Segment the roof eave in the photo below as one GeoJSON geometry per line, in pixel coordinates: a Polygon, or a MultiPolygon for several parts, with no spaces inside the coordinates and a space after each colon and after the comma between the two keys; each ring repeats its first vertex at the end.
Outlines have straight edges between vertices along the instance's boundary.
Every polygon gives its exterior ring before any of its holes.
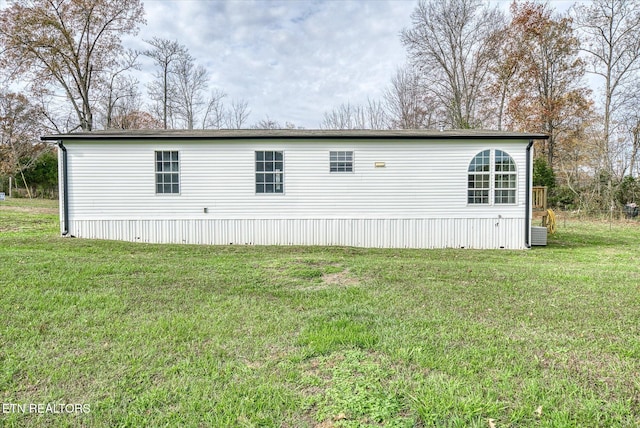
{"type": "Polygon", "coordinates": [[[42,136],[41,141],[80,140],[145,140],[152,139],[169,140],[220,140],[263,139],[331,139],[342,138],[375,140],[392,138],[397,139],[490,139],[497,140],[518,139],[535,140],[548,139],[548,135],[535,133],[523,133],[499,131],[475,130],[445,131],[423,130],[219,130],[190,131],[160,130],[134,131],[104,131],[49,135],[42,136]]]}

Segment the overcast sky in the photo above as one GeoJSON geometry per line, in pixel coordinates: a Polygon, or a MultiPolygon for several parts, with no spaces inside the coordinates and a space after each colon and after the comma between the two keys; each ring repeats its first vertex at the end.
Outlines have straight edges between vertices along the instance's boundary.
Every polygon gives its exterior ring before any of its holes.
{"type": "MultiPolygon", "coordinates": [[[[333,0],[301,1],[233,0],[229,1],[183,0],[144,0],[147,25],[142,27],[137,38],[125,40],[126,46],[141,50],[149,47],[143,42],[154,37],[176,40],[187,47],[197,63],[203,65],[210,73],[210,90],[216,88],[228,93],[227,104],[232,99],[244,99],[251,110],[248,126],[268,117],[283,124],[287,121],[306,128],[319,128],[324,113],[343,103],[365,103],[368,97],[378,100],[397,68],[405,63],[406,53],[400,41],[399,32],[410,24],[410,15],[417,4],[416,0],[384,0],[362,1],[333,0]]],[[[150,59],[144,57],[141,61],[146,72],[139,76],[141,81],[151,79],[153,65],[150,59]]]]}
{"type": "MultiPolygon", "coordinates": [[[[232,99],[243,99],[248,103],[251,113],[247,126],[267,117],[280,123],[291,122],[300,127],[319,128],[324,113],[343,103],[364,104],[368,98],[380,99],[396,69],[406,63],[406,51],[400,40],[400,31],[410,25],[410,16],[417,4],[417,0],[194,0],[144,0],[147,25],[142,27],[137,38],[125,41],[128,47],[142,50],[149,47],[143,42],[154,37],[176,40],[188,48],[193,57],[211,73],[210,90],[216,88],[228,93],[227,103],[232,99]]],[[[147,58],[142,58],[144,73],[139,77],[142,81],[151,79],[154,64],[147,58]]],[[[558,10],[566,10],[572,2],[555,0],[550,3],[558,10]]],[[[510,0],[486,0],[488,4],[508,9],[510,0]]]]}
{"type": "MultiPolygon", "coordinates": [[[[218,89],[228,93],[227,104],[233,99],[246,101],[251,112],[246,127],[268,117],[280,123],[290,122],[299,127],[318,128],[325,113],[343,103],[364,104],[368,98],[379,100],[396,70],[406,63],[406,51],[400,40],[400,31],[410,25],[410,16],[419,0],[144,0],[147,24],[141,27],[138,36],[124,38],[125,47],[141,50],[150,48],[144,41],[156,37],[175,40],[187,47],[198,64],[204,66],[210,73],[209,90],[218,89]]],[[[144,83],[151,80],[154,69],[152,60],[142,57],[142,71],[136,75],[144,83]]],[[[572,1],[554,0],[550,3],[558,10],[566,10],[572,1]]],[[[484,0],[491,6],[497,5],[507,10],[511,0],[484,0]]],[[[8,0],[0,0],[0,6],[5,6],[8,0]]],[[[147,87],[140,87],[145,97],[147,87]]]]}

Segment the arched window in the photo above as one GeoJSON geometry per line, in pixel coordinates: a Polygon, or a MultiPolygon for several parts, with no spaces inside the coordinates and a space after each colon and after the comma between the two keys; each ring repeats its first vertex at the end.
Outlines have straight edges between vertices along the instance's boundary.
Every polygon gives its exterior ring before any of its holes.
{"type": "Polygon", "coordinates": [[[468,204],[516,204],[517,177],[516,164],[509,154],[501,150],[484,150],[476,155],[470,163],[468,170],[468,204]]]}
{"type": "Polygon", "coordinates": [[[490,173],[490,150],[485,150],[485,151],[478,153],[471,162],[468,171],[468,203],[473,204],[489,204],[490,173]]]}

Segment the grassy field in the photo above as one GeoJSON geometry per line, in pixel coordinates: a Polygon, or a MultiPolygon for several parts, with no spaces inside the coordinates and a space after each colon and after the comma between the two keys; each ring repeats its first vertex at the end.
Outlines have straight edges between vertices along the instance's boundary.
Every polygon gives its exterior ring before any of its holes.
{"type": "Polygon", "coordinates": [[[151,245],[63,238],[58,236],[57,209],[54,202],[13,200],[0,204],[0,426],[192,426],[355,427],[368,426],[517,427],[640,426],[640,225],[636,222],[600,223],[561,223],[547,246],[524,251],[424,250],[388,250],[348,248],[151,245]]]}

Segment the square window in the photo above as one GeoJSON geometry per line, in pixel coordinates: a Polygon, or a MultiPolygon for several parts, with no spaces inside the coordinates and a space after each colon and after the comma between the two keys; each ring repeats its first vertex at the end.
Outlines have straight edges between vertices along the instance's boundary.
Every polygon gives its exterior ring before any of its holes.
{"type": "Polygon", "coordinates": [[[496,174],[495,182],[495,186],[497,189],[502,188],[512,189],[516,187],[516,183],[515,174],[496,174]]]}
{"type": "Polygon", "coordinates": [[[330,151],[330,172],[353,172],[353,151],[330,151]]]}

